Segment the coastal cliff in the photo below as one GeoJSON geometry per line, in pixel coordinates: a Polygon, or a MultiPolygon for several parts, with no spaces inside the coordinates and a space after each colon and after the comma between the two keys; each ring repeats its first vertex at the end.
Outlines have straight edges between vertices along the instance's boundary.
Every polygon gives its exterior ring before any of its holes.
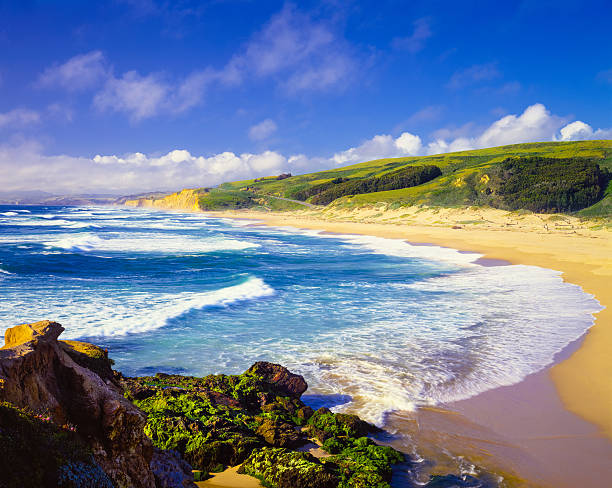
{"type": "Polygon", "coordinates": [[[0,350],[0,443],[3,453],[0,459],[0,487],[102,487],[107,488],[194,487],[190,469],[172,454],[156,450],[143,430],[148,416],[124,397],[106,352],[93,345],[74,341],[57,341],[64,328],[56,322],[43,321],[14,327],[5,332],[5,345],[0,350]],[[170,479],[180,480],[173,484],[170,479]]]}
{"type": "Polygon", "coordinates": [[[201,194],[201,189],[184,189],[179,192],[156,198],[141,198],[126,200],[124,204],[125,206],[134,207],[140,207],[175,210],[190,211],[197,211],[201,210],[199,203],[199,199],[201,194]]]}

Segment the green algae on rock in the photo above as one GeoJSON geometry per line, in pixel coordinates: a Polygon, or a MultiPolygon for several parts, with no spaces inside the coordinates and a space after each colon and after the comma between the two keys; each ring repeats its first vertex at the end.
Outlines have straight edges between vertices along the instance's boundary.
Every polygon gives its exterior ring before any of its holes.
{"type": "Polygon", "coordinates": [[[326,487],[372,487],[386,488],[391,477],[391,465],[405,460],[404,456],[390,447],[377,445],[366,436],[381,430],[353,415],[332,413],[327,407],[314,411],[299,399],[308,386],[303,378],[276,364],[258,362],[241,375],[212,375],[201,378],[161,374],[152,377],[124,378],[122,382],[128,398],[149,415],[145,430],[157,448],[178,450],[195,469],[211,472],[243,463],[242,472],[255,476],[272,486],[297,488],[301,486],[326,487]],[[307,453],[290,450],[312,441],[327,442],[323,446],[333,456],[320,460],[307,453]]]}
{"type": "Polygon", "coordinates": [[[286,487],[299,488],[335,488],[339,486],[339,479],[331,469],[312,455],[306,452],[292,451],[282,448],[263,448],[254,451],[250,457],[240,466],[239,473],[251,475],[261,480],[264,485],[273,488],[282,488],[286,487]]]}

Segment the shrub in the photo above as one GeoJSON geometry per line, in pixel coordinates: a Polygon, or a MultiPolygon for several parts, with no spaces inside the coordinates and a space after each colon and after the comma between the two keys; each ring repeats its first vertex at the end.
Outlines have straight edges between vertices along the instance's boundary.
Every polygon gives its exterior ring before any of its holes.
{"type": "Polygon", "coordinates": [[[378,177],[374,177],[345,181],[334,185],[316,194],[312,199],[312,203],[323,205],[327,205],[334,200],[343,196],[376,192],[393,190],[412,187],[428,182],[442,174],[439,167],[432,165],[425,166],[410,166],[378,177]]]}
{"type": "Polygon", "coordinates": [[[508,210],[526,209],[535,212],[555,212],[576,211],[591,206],[601,199],[610,177],[609,172],[601,169],[596,162],[577,158],[509,158],[504,161],[492,172],[490,181],[484,191],[489,197],[489,205],[508,210]]]}

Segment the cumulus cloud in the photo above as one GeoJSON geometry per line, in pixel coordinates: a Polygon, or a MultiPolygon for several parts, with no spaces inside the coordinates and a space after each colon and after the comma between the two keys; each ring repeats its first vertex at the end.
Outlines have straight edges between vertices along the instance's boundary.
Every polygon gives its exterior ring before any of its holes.
{"type": "Polygon", "coordinates": [[[40,145],[30,140],[20,144],[0,146],[0,171],[3,175],[3,187],[6,191],[25,189],[42,189],[56,193],[98,192],[132,193],[142,191],[176,189],[191,187],[213,186],[225,181],[247,178],[287,171],[290,165],[284,156],[274,151],[266,151],[256,154],[249,153],[237,154],[228,151],[208,157],[192,155],[188,150],[174,150],[159,156],[147,155],[139,152],[122,155],[97,155],[93,158],[77,157],[67,155],[45,156],[40,145]]]}
{"type": "Polygon", "coordinates": [[[22,108],[18,108],[4,113],[0,113],[0,128],[21,128],[39,122],[41,118],[39,112],[33,110],[22,108]]]}
{"type": "Polygon", "coordinates": [[[59,86],[65,89],[73,91],[87,89],[98,84],[108,76],[109,68],[102,52],[97,50],[88,53],[75,56],[64,63],[47,68],[40,76],[38,80],[38,85],[46,87],[59,86]]]}
{"type": "Polygon", "coordinates": [[[358,146],[350,148],[344,151],[334,154],[331,159],[337,165],[356,163],[369,160],[386,158],[418,155],[421,151],[422,145],[420,137],[404,131],[399,137],[394,138],[390,135],[377,135],[358,146]]]}
{"type": "Polygon", "coordinates": [[[452,75],[447,85],[450,89],[458,89],[485,81],[489,81],[502,76],[498,69],[496,63],[488,63],[486,64],[478,64],[456,72],[452,75]]]}
{"type": "Polygon", "coordinates": [[[278,174],[282,172],[303,173],[382,158],[413,156],[457,151],[516,143],[557,140],[600,139],[612,138],[612,129],[595,129],[580,120],[572,122],[553,114],[540,103],[528,107],[520,114],[507,115],[478,130],[473,124],[466,124],[459,129],[436,131],[437,137],[425,144],[419,135],[404,131],[397,137],[381,133],[355,146],[326,157],[310,157],[304,154],[286,156],[275,151],[237,154],[229,151],[209,156],[195,155],[184,149],[175,149],[161,155],[150,155],[140,152],[118,155],[99,155],[89,158],[64,155],[45,156],[41,146],[31,141],[13,145],[0,145],[0,172],[3,176],[3,188],[7,190],[42,189],[59,193],[102,192],[130,193],[160,189],[165,190],[216,185],[222,182],[278,174]]]}
{"type": "Polygon", "coordinates": [[[442,138],[438,138],[428,144],[427,154],[435,154],[444,152],[465,150],[528,142],[554,140],[556,131],[567,121],[563,118],[550,113],[544,105],[537,103],[526,108],[522,114],[518,115],[513,114],[502,117],[478,134],[471,137],[464,136],[448,141],[442,138]]]}
{"type": "Polygon", "coordinates": [[[612,128],[608,129],[599,129],[595,130],[589,125],[581,121],[576,121],[566,125],[560,129],[560,136],[555,138],[555,140],[564,141],[588,140],[595,139],[608,139],[612,138],[612,128]]]}
{"type": "Polygon", "coordinates": [[[476,141],[477,147],[487,147],[518,143],[537,140],[550,140],[551,136],[564,122],[564,118],[550,114],[544,105],[538,103],[528,107],[520,116],[514,115],[508,115],[495,122],[480,135],[476,141]]]}
{"type": "Polygon", "coordinates": [[[269,118],[264,120],[259,123],[252,126],[249,130],[248,134],[250,139],[255,141],[259,141],[264,140],[271,136],[277,130],[277,126],[275,122],[269,118]]]}
{"type": "Polygon", "coordinates": [[[392,42],[394,49],[405,50],[413,54],[422,50],[425,45],[425,41],[431,37],[432,33],[429,19],[425,18],[414,20],[414,29],[411,35],[406,37],[396,37],[392,42]]]}

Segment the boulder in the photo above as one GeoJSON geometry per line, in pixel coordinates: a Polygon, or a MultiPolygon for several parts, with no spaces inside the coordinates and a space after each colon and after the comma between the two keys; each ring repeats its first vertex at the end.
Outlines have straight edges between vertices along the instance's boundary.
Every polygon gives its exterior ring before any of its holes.
{"type": "Polygon", "coordinates": [[[59,323],[46,320],[30,324],[23,324],[7,329],[5,333],[5,345],[0,349],[5,349],[12,348],[33,340],[39,340],[52,342],[57,340],[57,339],[64,329],[59,323]]]}
{"type": "Polygon", "coordinates": [[[293,425],[283,421],[268,419],[264,419],[255,432],[262,437],[267,443],[275,447],[296,447],[305,444],[305,439],[296,429],[293,425]]]}
{"type": "Polygon", "coordinates": [[[280,365],[267,362],[257,362],[247,370],[246,374],[250,374],[259,377],[264,381],[272,386],[274,390],[281,394],[295,398],[300,398],[308,387],[307,383],[302,376],[292,373],[286,368],[280,365]]]}

